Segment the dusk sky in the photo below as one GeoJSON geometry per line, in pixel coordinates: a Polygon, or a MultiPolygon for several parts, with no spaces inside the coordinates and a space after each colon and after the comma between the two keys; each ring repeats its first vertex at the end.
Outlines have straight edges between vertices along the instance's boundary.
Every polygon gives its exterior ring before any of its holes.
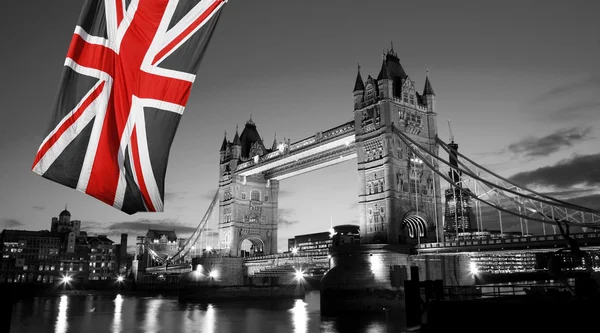
{"type": "MultiPolygon", "coordinates": [[[[301,0],[231,0],[226,4],[201,66],[171,150],[166,179],[165,211],[161,213],[139,213],[130,216],[80,192],[42,178],[31,171],[32,162],[48,126],[65,57],[82,4],[78,0],[31,1],[3,1],[0,5],[0,25],[2,36],[0,95],[3,109],[0,115],[0,227],[37,230],[50,228],[50,220],[67,206],[74,219],[81,220],[83,231],[108,235],[117,242],[119,233],[128,232],[130,245],[149,228],[175,229],[179,236],[186,236],[197,226],[218,186],[219,150],[225,130],[231,141],[237,124],[242,128],[251,115],[268,147],[276,131],[278,141],[288,138],[293,142],[353,119],[353,89],[358,63],[363,77],[378,75],[382,51],[393,45],[405,70],[421,91],[427,67],[437,99],[439,137],[448,141],[447,118],[452,121],[452,130],[461,152],[500,174],[543,192],[555,192],[591,208],[600,209],[600,32],[600,1],[499,1],[301,0]]],[[[356,160],[281,181],[280,199],[279,249],[286,249],[286,239],[298,234],[326,231],[332,218],[334,224],[358,223],[356,160]]]]}

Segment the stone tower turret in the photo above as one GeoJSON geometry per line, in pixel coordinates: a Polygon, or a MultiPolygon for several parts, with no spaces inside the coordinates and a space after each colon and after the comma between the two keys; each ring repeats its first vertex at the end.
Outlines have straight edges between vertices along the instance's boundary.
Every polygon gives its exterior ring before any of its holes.
{"type": "Polygon", "coordinates": [[[361,76],[360,71],[360,65],[358,65],[358,70],[354,88],[353,90],[354,100],[354,109],[360,109],[362,106],[363,101],[364,97],[364,83],[361,76]]]}

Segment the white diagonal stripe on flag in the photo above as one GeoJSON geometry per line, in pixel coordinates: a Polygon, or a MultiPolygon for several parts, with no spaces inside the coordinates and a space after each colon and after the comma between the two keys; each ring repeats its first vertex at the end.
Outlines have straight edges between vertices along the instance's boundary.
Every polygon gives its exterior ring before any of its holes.
{"type": "Polygon", "coordinates": [[[146,131],[145,116],[142,110],[136,120],[136,126],[139,160],[144,180],[145,185],[155,210],[156,211],[163,211],[164,207],[153,171],[150,159],[147,141],[146,131]]]}
{"type": "MultiPolygon", "coordinates": [[[[202,0],[172,28],[164,34],[159,50],[156,50],[156,53],[167,46],[179,36],[197,19],[216,1],[214,0],[202,0]]],[[[200,29],[220,10],[224,3],[222,1],[216,9],[211,12],[198,26],[185,36],[182,39],[177,45],[170,50],[154,64],[155,66],[159,64],[176,50],[195,33],[200,29]]]]}

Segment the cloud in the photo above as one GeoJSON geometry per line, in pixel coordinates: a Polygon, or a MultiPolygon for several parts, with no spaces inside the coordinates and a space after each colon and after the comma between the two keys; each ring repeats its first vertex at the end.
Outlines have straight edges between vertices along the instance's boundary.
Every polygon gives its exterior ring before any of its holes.
{"type": "Polygon", "coordinates": [[[88,235],[99,234],[104,234],[108,236],[119,237],[123,232],[133,237],[145,235],[149,229],[170,230],[174,230],[178,237],[185,237],[190,235],[195,230],[197,226],[192,226],[184,225],[176,219],[140,219],[133,221],[105,222],[104,223],[93,221],[82,221],[82,231],[86,231],[88,235]]]}
{"type": "Polygon", "coordinates": [[[524,186],[536,185],[541,186],[550,186],[556,188],[564,188],[568,189],[576,185],[596,186],[600,184],[600,153],[597,154],[576,156],[570,159],[563,160],[551,166],[543,167],[534,170],[517,173],[509,178],[513,181],[524,186]]]}
{"type": "MultiPolygon", "coordinates": [[[[169,191],[165,191],[164,198],[165,202],[168,201],[175,201],[175,200],[184,198],[184,195],[188,192],[181,192],[169,191]]],[[[212,199],[212,195],[211,198],[209,199],[212,199]]]]}
{"type": "Polygon", "coordinates": [[[600,101],[588,101],[586,102],[581,102],[577,104],[572,104],[557,109],[553,111],[552,116],[557,119],[571,119],[578,116],[597,115],[600,111],[600,101]]]}
{"type": "Polygon", "coordinates": [[[291,208],[279,208],[278,211],[278,225],[284,228],[298,223],[300,222],[289,217],[293,215],[295,210],[291,208]]]}
{"type": "Polygon", "coordinates": [[[290,195],[291,193],[290,191],[282,189],[279,189],[278,194],[278,198],[282,198],[290,195]]]}
{"type": "Polygon", "coordinates": [[[213,199],[215,195],[215,190],[210,190],[201,195],[201,199],[209,200],[209,201],[213,199]]]}
{"type": "Polygon", "coordinates": [[[571,93],[577,92],[585,88],[592,87],[600,86],[600,77],[592,76],[583,80],[576,82],[569,83],[555,88],[548,91],[542,94],[532,101],[535,103],[540,103],[555,99],[561,96],[571,93]]]}
{"type": "Polygon", "coordinates": [[[23,226],[25,224],[18,220],[10,218],[2,218],[0,221],[1,221],[4,228],[13,228],[23,226]]]}
{"type": "Polygon", "coordinates": [[[44,208],[46,207],[37,205],[32,207],[34,210],[41,211],[46,209],[44,208]]]}
{"type": "Polygon", "coordinates": [[[508,150],[516,154],[521,154],[527,157],[534,157],[547,156],[564,148],[570,147],[579,142],[584,141],[589,139],[589,135],[591,131],[591,127],[583,128],[575,128],[561,129],[549,135],[539,138],[533,137],[529,137],[521,140],[508,146],[508,150]]]}
{"type": "Polygon", "coordinates": [[[566,201],[581,196],[585,195],[583,194],[589,195],[590,193],[595,191],[595,189],[573,189],[565,190],[567,189],[563,190],[554,191],[546,192],[542,192],[541,194],[557,199],[562,199],[566,201]]]}
{"type": "Polygon", "coordinates": [[[565,200],[566,201],[576,205],[596,210],[600,210],[600,194],[593,194],[591,195],[581,196],[565,200]]]}

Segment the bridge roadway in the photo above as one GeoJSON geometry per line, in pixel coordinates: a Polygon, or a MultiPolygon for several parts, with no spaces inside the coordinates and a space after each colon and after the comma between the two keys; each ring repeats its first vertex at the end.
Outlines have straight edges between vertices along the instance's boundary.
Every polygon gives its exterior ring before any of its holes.
{"type": "MultiPolygon", "coordinates": [[[[525,252],[549,250],[565,247],[567,244],[562,235],[555,235],[513,237],[509,238],[496,238],[463,240],[434,243],[414,244],[413,253],[422,255],[433,254],[454,254],[476,252],[525,252]]],[[[329,267],[329,252],[300,252],[296,254],[288,253],[249,257],[243,261],[246,268],[246,274],[250,277],[264,277],[287,276],[301,269],[306,275],[324,273],[329,267]]],[[[600,232],[589,232],[585,233],[577,233],[570,235],[578,241],[582,249],[593,250],[600,250],[600,232]]],[[[193,270],[190,263],[176,265],[151,267],[146,268],[146,273],[155,274],[182,274],[193,270]]]]}
{"type": "MultiPolygon", "coordinates": [[[[566,241],[560,234],[555,235],[537,236],[529,236],[505,238],[470,239],[433,243],[429,243],[415,244],[413,248],[416,254],[445,254],[490,251],[517,252],[525,252],[556,249],[568,246],[566,241]]],[[[600,232],[589,232],[585,233],[575,233],[570,236],[577,240],[581,248],[590,250],[595,249],[600,249],[600,232]]]]}
{"type": "MultiPolygon", "coordinates": [[[[305,275],[310,275],[314,272],[319,273],[324,273],[329,267],[329,254],[326,250],[319,252],[298,252],[297,254],[287,253],[282,253],[270,255],[248,257],[243,261],[246,268],[246,274],[250,277],[268,277],[285,276],[296,273],[296,270],[301,270],[305,275]]],[[[175,265],[150,267],[146,268],[146,273],[153,274],[183,274],[192,271],[192,267],[190,263],[184,263],[175,265]]]]}

